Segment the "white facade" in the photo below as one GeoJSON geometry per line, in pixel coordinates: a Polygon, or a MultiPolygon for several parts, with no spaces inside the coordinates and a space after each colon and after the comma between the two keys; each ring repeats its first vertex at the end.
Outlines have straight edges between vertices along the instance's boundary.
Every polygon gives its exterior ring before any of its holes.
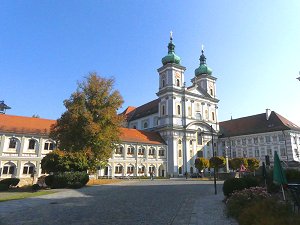
{"type": "Polygon", "coordinates": [[[117,177],[136,176],[138,177],[149,176],[151,172],[154,176],[165,177],[167,176],[168,161],[167,160],[168,155],[167,146],[163,144],[152,144],[138,143],[122,142],[114,152],[112,156],[108,161],[108,165],[101,169],[98,174],[99,176],[112,177],[117,177]]]}
{"type": "Polygon", "coordinates": [[[40,176],[42,172],[40,166],[41,159],[49,152],[54,149],[54,142],[46,136],[42,135],[32,135],[20,134],[4,133],[0,133],[0,173],[1,171],[0,178],[8,178],[12,177],[25,178],[31,178],[34,173],[34,177],[40,176]]]}

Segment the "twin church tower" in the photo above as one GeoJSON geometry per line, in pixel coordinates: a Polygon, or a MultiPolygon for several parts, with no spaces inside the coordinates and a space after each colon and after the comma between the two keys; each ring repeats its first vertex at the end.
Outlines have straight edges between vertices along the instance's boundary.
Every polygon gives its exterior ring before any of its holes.
{"type": "Polygon", "coordinates": [[[180,57],[175,54],[175,45],[173,41],[172,33],[171,33],[168,48],[168,54],[162,58],[162,66],[157,70],[159,75],[159,86],[157,94],[158,98],[137,108],[129,107],[124,112],[128,110],[126,127],[131,128],[135,128],[140,130],[153,131],[158,132],[167,144],[168,150],[168,173],[172,176],[182,175],[186,172],[190,173],[197,172],[194,163],[196,157],[202,157],[209,158],[213,156],[213,148],[216,151],[217,144],[212,139],[217,140],[218,124],[218,107],[217,105],[219,101],[216,97],[216,78],[212,74],[212,70],[207,66],[203,48],[200,58],[200,66],[195,70],[195,74],[191,82],[191,86],[186,86],[184,75],[186,68],[180,64],[180,57]]]}

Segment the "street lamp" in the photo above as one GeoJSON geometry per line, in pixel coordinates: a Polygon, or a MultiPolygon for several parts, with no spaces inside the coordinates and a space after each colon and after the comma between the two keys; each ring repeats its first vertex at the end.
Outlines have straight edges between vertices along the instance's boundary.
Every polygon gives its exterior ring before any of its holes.
{"type": "MultiPolygon", "coordinates": [[[[215,157],[214,145],[214,141],[213,134],[214,136],[213,132],[213,128],[212,125],[210,126],[211,130],[212,140],[212,144],[213,158],[215,157]]],[[[216,179],[216,165],[214,165],[214,183],[215,195],[217,195],[216,179]]]]}

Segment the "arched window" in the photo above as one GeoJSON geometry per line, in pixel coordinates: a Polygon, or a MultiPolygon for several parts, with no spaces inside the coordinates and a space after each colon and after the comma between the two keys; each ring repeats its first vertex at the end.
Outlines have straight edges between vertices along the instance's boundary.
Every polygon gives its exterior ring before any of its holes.
{"type": "Polygon", "coordinates": [[[131,146],[127,148],[127,154],[129,155],[133,155],[134,153],[134,148],[135,147],[131,146]]]}
{"type": "Polygon", "coordinates": [[[190,145],[193,145],[193,141],[191,139],[190,141],[190,145]]]}
{"type": "Polygon", "coordinates": [[[196,113],[196,120],[202,120],[202,118],[201,113],[197,112],[199,113],[196,113]]]}
{"type": "Polygon", "coordinates": [[[215,119],[215,115],[213,111],[212,113],[212,119],[214,122],[215,119]]]}
{"type": "Polygon", "coordinates": [[[123,152],[123,146],[118,146],[115,151],[116,154],[122,154],[123,152]]]}
{"type": "Polygon", "coordinates": [[[35,168],[34,164],[30,163],[26,163],[23,168],[23,174],[25,175],[30,174],[34,174],[35,170],[35,168]]]}
{"type": "Polygon", "coordinates": [[[155,166],[151,165],[149,167],[149,173],[155,173],[155,166]]]}
{"type": "Polygon", "coordinates": [[[198,145],[202,145],[202,133],[200,129],[197,133],[197,143],[198,145]]]}
{"type": "Polygon", "coordinates": [[[11,149],[16,149],[17,145],[17,139],[15,138],[10,138],[9,147],[11,149]]]}
{"type": "Polygon", "coordinates": [[[182,174],[182,167],[179,167],[179,174],[182,174]]]}
{"type": "Polygon", "coordinates": [[[178,157],[182,157],[182,150],[180,148],[178,152],[178,157]]]}
{"type": "Polygon", "coordinates": [[[133,165],[129,165],[128,167],[127,165],[127,174],[133,174],[134,170],[134,166],[133,165]]]}
{"type": "Polygon", "coordinates": [[[181,139],[179,139],[178,142],[179,145],[183,144],[182,143],[181,139]]]}
{"type": "Polygon", "coordinates": [[[123,166],[119,164],[115,166],[115,173],[117,174],[121,174],[123,170],[123,166]]]}
{"type": "Polygon", "coordinates": [[[54,143],[50,141],[46,141],[44,145],[44,150],[53,150],[54,148],[54,143]]]}
{"type": "Polygon", "coordinates": [[[134,124],[133,129],[136,129],[136,125],[135,126],[134,124]]]}
{"type": "Polygon", "coordinates": [[[178,78],[176,81],[176,86],[179,87],[180,87],[180,80],[178,78]]]}
{"type": "Polygon", "coordinates": [[[36,141],[34,139],[30,139],[29,142],[29,144],[28,149],[32,150],[36,148],[35,147],[36,141]]]}
{"type": "Polygon", "coordinates": [[[181,113],[181,109],[180,105],[177,105],[177,114],[180,115],[181,113]]]}
{"type": "Polygon", "coordinates": [[[149,155],[154,155],[155,153],[155,149],[152,147],[150,147],[149,150],[149,155]]]}
{"type": "Polygon", "coordinates": [[[190,116],[192,116],[191,108],[192,107],[188,106],[188,116],[192,117],[190,116]]]}
{"type": "Polygon", "coordinates": [[[146,166],[142,165],[138,167],[138,173],[141,174],[145,172],[145,167],[146,166]]]}
{"type": "Polygon", "coordinates": [[[213,89],[210,89],[210,95],[213,96],[213,89]]]}
{"type": "Polygon", "coordinates": [[[10,162],[9,162],[5,164],[4,165],[2,170],[2,174],[5,175],[10,175],[8,174],[13,175],[15,173],[16,165],[14,163],[10,162]]]}
{"type": "Polygon", "coordinates": [[[143,124],[144,129],[148,128],[148,123],[146,122],[144,122],[144,126],[143,124]]]}
{"type": "Polygon", "coordinates": [[[144,155],[145,153],[145,148],[144,147],[140,147],[138,150],[138,155],[144,155]]]}

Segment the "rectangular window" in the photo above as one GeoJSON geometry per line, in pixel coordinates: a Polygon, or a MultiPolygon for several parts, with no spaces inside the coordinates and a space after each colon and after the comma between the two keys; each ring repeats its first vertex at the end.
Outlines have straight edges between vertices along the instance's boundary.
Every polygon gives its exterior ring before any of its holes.
{"type": "Polygon", "coordinates": [[[258,144],[258,138],[256,136],[254,139],[253,137],[254,143],[254,144],[258,144]]]}
{"type": "Polygon", "coordinates": [[[262,137],[259,138],[260,143],[264,143],[264,138],[262,137]]]}
{"type": "Polygon", "coordinates": [[[245,146],[246,144],[246,139],[242,139],[242,145],[245,146]]]}
{"type": "Polygon", "coordinates": [[[271,148],[268,148],[267,150],[267,154],[270,156],[274,155],[271,153],[273,153],[271,148]]]}
{"type": "Polygon", "coordinates": [[[270,137],[271,136],[267,136],[265,137],[266,143],[270,143],[271,142],[270,137]]]}
{"type": "Polygon", "coordinates": [[[10,166],[9,169],[9,174],[14,174],[15,167],[14,166],[10,166]]]}
{"type": "Polygon", "coordinates": [[[252,144],[252,139],[248,139],[248,144],[252,144]]]}
{"type": "Polygon", "coordinates": [[[164,156],[164,153],[165,151],[161,149],[159,151],[159,156],[164,156]]]}
{"type": "Polygon", "coordinates": [[[286,156],[286,152],[285,147],[286,146],[280,145],[280,155],[282,156],[286,156]]]}
{"type": "Polygon", "coordinates": [[[259,148],[257,147],[255,147],[255,157],[259,157],[259,148]]]}
{"type": "Polygon", "coordinates": [[[278,135],[279,141],[284,141],[284,137],[281,133],[281,135],[278,135]]]}
{"type": "Polygon", "coordinates": [[[241,145],[241,140],[237,140],[237,145],[241,145]]]}
{"type": "Polygon", "coordinates": [[[276,143],[278,140],[277,136],[272,136],[272,141],[276,143]]]}

